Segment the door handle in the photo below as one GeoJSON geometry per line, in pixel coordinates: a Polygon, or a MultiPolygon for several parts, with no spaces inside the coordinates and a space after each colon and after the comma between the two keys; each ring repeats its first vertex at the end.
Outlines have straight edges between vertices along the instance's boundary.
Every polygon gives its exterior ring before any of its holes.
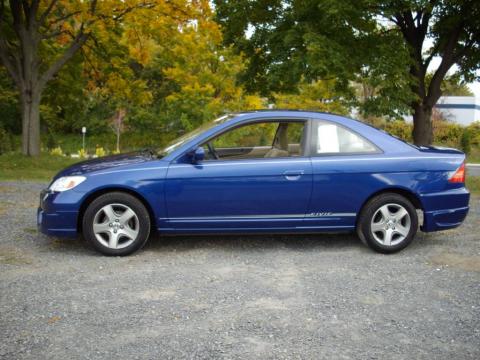
{"type": "Polygon", "coordinates": [[[290,181],[297,180],[304,174],[304,170],[287,170],[289,171],[285,171],[283,174],[287,180],[292,180],[290,181]]]}

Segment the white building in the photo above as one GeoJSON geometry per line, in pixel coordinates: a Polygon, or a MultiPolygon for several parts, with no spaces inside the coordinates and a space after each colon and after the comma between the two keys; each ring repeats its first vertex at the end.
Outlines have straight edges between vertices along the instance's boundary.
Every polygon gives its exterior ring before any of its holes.
{"type": "MultiPolygon", "coordinates": [[[[480,121],[480,99],[473,96],[445,96],[440,98],[434,108],[437,111],[446,119],[464,126],[468,125],[475,121],[480,121]]],[[[413,120],[412,116],[404,116],[404,119],[409,122],[413,120]]]]}
{"type": "Polygon", "coordinates": [[[435,107],[436,110],[441,113],[443,117],[449,120],[465,126],[470,124],[475,121],[480,121],[480,99],[476,98],[473,96],[445,96],[440,98],[435,107]]]}

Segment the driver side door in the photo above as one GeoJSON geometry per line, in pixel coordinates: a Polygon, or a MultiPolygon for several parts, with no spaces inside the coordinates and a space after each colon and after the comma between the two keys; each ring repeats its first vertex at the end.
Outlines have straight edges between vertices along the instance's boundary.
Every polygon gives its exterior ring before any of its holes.
{"type": "Polygon", "coordinates": [[[312,190],[312,168],[310,160],[306,153],[307,146],[308,120],[267,120],[257,121],[228,130],[211,138],[202,145],[206,152],[206,159],[200,163],[173,163],[168,170],[165,191],[168,217],[165,221],[164,230],[184,230],[188,232],[207,232],[211,230],[232,232],[244,230],[258,231],[275,229],[284,230],[301,227],[307,210],[312,190]]]}

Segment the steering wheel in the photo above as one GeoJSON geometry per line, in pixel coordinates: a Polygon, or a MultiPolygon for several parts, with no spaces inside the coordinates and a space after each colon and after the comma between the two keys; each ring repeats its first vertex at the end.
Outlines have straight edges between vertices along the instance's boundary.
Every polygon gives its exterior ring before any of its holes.
{"type": "Polygon", "coordinates": [[[219,159],[218,153],[216,151],[210,141],[209,143],[208,141],[207,146],[209,151],[212,156],[217,160],[219,159]]]}

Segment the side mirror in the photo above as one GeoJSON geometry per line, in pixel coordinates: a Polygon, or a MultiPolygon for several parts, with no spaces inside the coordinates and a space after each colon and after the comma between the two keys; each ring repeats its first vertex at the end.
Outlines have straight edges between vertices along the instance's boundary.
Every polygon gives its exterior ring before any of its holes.
{"type": "Polygon", "coordinates": [[[191,154],[191,158],[193,163],[197,163],[203,161],[205,157],[205,150],[200,146],[193,150],[190,154],[191,154]]]}

